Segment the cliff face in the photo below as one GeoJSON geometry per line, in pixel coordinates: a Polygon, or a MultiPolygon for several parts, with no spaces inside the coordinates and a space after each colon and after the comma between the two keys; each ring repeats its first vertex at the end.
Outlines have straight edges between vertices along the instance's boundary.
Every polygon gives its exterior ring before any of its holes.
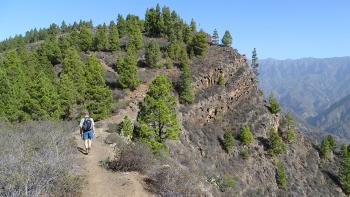
{"type": "Polygon", "coordinates": [[[182,126],[181,142],[170,142],[169,145],[173,159],[185,169],[202,178],[203,188],[203,195],[224,196],[343,196],[341,190],[330,177],[334,176],[337,171],[325,172],[319,167],[320,159],[313,141],[298,131],[297,136],[297,143],[289,144],[284,155],[273,158],[267,154],[266,148],[268,140],[267,135],[271,128],[278,127],[280,117],[270,113],[255,82],[253,72],[249,66],[246,58],[231,48],[212,46],[204,57],[195,60],[191,66],[193,77],[193,86],[195,94],[195,101],[189,105],[180,105],[179,116],[182,126]],[[220,192],[215,184],[209,183],[213,177],[221,177],[227,175],[234,177],[236,183],[235,188],[220,192]],[[279,189],[276,182],[275,160],[280,160],[286,168],[288,190],[279,189]],[[254,142],[248,146],[244,146],[237,140],[241,129],[244,125],[249,126],[254,135],[254,142]],[[234,146],[231,156],[225,152],[223,146],[223,134],[228,128],[235,137],[234,146]],[[242,150],[248,150],[250,156],[248,160],[244,160],[242,156],[242,150]],[[219,77],[224,76],[225,85],[219,85],[219,77]]]}

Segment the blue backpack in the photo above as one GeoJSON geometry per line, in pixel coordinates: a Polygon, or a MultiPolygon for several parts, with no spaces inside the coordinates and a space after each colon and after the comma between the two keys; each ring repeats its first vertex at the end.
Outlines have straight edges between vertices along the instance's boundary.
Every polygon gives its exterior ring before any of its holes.
{"type": "Polygon", "coordinates": [[[82,129],[84,132],[92,130],[92,122],[91,118],[85,118],[82,126],[82,129]]]}

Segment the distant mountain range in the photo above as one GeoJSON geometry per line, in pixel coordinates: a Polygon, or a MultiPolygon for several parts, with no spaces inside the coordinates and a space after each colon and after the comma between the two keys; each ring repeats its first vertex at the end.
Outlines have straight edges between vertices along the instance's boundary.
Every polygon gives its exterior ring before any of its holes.
{"type": "Polygon", "coordinates": [[[350,121],[350,91],[350,57],[337,57],[333,58],[307,58],[292,60],[284,60],[266,59],[260,61],[259,76],[260,85],[266,96],[273,92],[284,108],[305,119],[311,124],[315,126],[343,137],[345,136],[350,138],[350,121]]]}

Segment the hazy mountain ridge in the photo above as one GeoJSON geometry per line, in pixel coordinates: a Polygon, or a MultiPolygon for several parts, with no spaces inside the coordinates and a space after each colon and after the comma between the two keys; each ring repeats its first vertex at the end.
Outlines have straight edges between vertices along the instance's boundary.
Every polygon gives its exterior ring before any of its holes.
{"type": "MultiPolygon", "coordinates": [[[[335,57],[333,58],[306,58],[294,60],[289,59],[285,60],[266,59],[260,61],[260,79],[260,84],[266,96],[270,94],[270,92],[274,92],[284,108],[304,118],[312,120],[310,123],[318,123],[314,125],[324,129],[328,129],[332,127],[328,120],[327,126],[323,126],[321,121],[315,120],[325,116],[321,114],[332,111],[332,109],[326,110],[335,103],[350,95],[350,74],[350,57],[335,57]]],[[[341,110],[341,102],[337,104],[337,109],[341,110]]],[[[333,119],[336,117],[331,118],[332,113],[328,113],[327,117],[333,119]]],[[[340,127],[342,123],[338,121],[336,124],[340,127]]],[[[345,130],[336,133],[338,134],[346,132],[345,130]]],[[[349,109],[345,105],[343,110],[349,109]]],[[[333,132],[334,128],[329,130],[333,132]]]]}

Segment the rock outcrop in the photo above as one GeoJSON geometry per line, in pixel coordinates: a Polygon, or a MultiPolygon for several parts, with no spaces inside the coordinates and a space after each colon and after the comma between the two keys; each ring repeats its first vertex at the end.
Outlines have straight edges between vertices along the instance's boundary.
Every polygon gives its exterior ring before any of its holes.
{"type": "Polygon", "coordinates": [[[297,133],[297,143],[288,145],[285,154],[272,158],[266,151],[268,141],[267,136],[270,129],[279,126],[279,117],[271,114],[255,81],[255,76],[246,58],[233,49],[225,47],[211,46],[204,57],[194,60],[191,66],[195,99],[191,105],[180,105],[179,114],[182,130],[180,142],[169,142],[172,158],[185,169],[189,170],[195,176],[201,177],[203,185],[203,196],[329,196],[344,196],[340,188],[332,179],[336,171],[325,173],[320,166],[321,162],[313,141],[300,132],[297,133]],[[227,175],[234,177],[236,184],[234,188],[220,192],[217,185],[210,183],[211,177],[221,177],[227,175]],[[279,159],[286,167],[287,182],[287,190],[279,189],[276,180],[276,168],[274,163],[279,159]],[[242,126],[249,126],[254,135],[254,142],[248,146],[241,145],[238,139],[242,126]],[[226,130],[230,130],[235,137],[233,150],[231,155],[226,153],[223,146],[223,135],[226,130]],[[249,152],[249,159],[245,160],[242,156],[243,149],[249,152]],[[224,85],[219,84],[220,75],[224,77],[224,85]]]}

